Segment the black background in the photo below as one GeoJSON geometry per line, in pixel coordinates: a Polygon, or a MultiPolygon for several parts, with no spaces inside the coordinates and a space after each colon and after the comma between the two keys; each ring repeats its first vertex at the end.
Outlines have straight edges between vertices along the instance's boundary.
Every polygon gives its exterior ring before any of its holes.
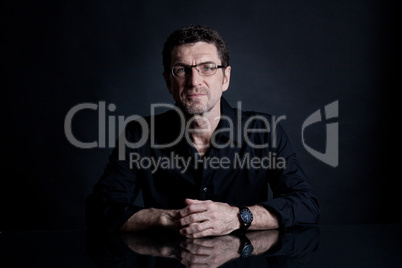
{"type": "MultiPolygon", "coordinates": [[[[11,1],[2,4],[2,96],[2,166],[0,216],[0,230],[23,229],[84,229],[84,202],[92,187],[101,175],[111,148],[80,149],[71,145],[64,134],[64,119],[69,110],[77,104],[105,102],[116,106],[116,110],[106,114],[113,117],[150,114],[151,103],[174,103],[163,82],[161,50],[165,39],[174,29],[190,24],[205,24],[219,31],[230,45],[232,71],[231,84],[224,96],[234,106],[241,100],[243,109],[287,116],[282,124],[289,136],[300,161],[318,196],[322,211],[321,224],[344,224],[394,222],[401,220],[397,191],[396,158],[392,153],[398,144],[391,140],[390,132],[398,123],[392,120],[390,94],[395,71],[391,68],[395,54],[393,43],[393,6],[388,1],[307,1],[280,1],[142,1],[11,1]],[[303,146],[301,139],[301,126],[305,119],[315,111],[336,100],[339,100],[339,118],[332,121],[339,122],[339,166],[334,169],[310,155],[303,146]]],[[[73,133],[79,140],[89,142],[98,139],[98,113],[87,109],[76,114],[72,125],[73,133]]],[[[325,151],[325,121],[310,127],[305,133],[308,145],[320,151],[325,151]]]]}

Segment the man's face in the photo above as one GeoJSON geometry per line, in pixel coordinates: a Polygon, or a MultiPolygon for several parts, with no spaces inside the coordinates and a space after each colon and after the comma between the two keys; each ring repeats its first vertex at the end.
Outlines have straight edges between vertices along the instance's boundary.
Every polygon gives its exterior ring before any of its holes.
{"type": "MultiPolygon", "coordinates": [[[[164,73],[167,86],[174,99],[184,110],[187,114],[209,115],[219,115],[220,111],[220,100],[222,93],[228,89],[230,77],[230,65],[223,71],[219,68],[216,73],[210,76],[201,76],[199,72],[194,68],[189,76],[181,78],[174,77],[171,73],[164,73]]],[[[208,62],[213,62],[218,65],[221,65],[221,61],[218,55],[216,45],[203,42],[197,42],[193,44],[186,44],[175,47],[171,53],[171,67],[177,65],[196,65],[208,62]]]]}

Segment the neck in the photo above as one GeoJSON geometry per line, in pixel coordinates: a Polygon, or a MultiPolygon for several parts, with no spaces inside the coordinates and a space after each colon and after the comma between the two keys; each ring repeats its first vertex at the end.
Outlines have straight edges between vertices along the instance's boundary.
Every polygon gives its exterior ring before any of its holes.
{"type": "Polygon", "coordinates": [[[192,115],[187,118],[187,129],[189,136],[195,147],[201,156],[205,154],[208,149],[210,145],[211,138],[219,123],[220,119],[220,106],[217,113],[211,113],[199,115],[192,115]]]}

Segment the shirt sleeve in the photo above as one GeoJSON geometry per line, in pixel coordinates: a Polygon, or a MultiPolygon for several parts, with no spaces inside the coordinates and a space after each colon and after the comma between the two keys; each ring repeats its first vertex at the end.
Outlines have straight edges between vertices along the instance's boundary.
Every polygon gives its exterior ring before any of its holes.
{"type": "Polygon", "coordinates": [[[268,179],[273,193],[273,198],[260,204],[278,217],[280,227],[288,227],[313,224],[318,223],[320,212],[318,201],[305,174],[297,161],[296,156],[284,131],[280,125],[278,125],[275,134],[277,143],[274,147],[277,157],[283,157],[286,161],[286,167],[278,171],[276,175],[268,179]]]}
{"type": "MultiPolygon", "coordinates": [[[[122,135],[116,143],[103,174],[99,180],[94,186],[92,191],[86,199],[86,222],[88,230],[118,231],[123,224],[135,213],[144,208],[133,204],[140,190],[139,176],[136,174],[136,170],[129,167],[129,161],[119,160],[119,145],[119,140],[123,138],[127,140],[131,140],[128,128],[125,129],[126,136],[122,135]]],[[[127,159],[129,151],[126,145],[123,153],[127,159]]]]}

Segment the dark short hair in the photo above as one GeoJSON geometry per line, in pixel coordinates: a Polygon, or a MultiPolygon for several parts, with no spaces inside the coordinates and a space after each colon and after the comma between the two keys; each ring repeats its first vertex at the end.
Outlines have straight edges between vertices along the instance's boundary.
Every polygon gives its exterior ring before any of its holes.
{"type": "Polygon", "coordinates": [[[193,43],[198,42],[204,42],[215,45],[217,49],[219,58],[222,62],[221,64],[226,67],[229,66],[229,49],[227,44],[217,31],[209,27],[201,25],[191,25],[186,27],[175,30],[167,39],[164,45],[163,51],[162,51],[164,71],[169,74],[170,70],[171,58],[171,53],[174,47],[185,44],[193,43]]]}

